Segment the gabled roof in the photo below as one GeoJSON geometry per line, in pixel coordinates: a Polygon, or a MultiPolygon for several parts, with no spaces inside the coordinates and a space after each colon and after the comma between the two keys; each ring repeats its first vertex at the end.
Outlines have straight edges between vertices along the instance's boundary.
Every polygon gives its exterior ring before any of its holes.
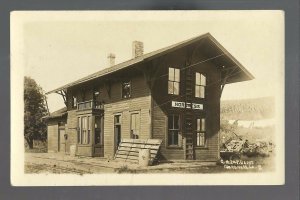
{"type": "Polygon", "coordinates": [[[127,68],[135,64],[141,63],[145,61],[148,61],[155,58],[166,54],[170,52],[186,46],[199,41],[203,39],[209,39],[218,49],[218,51],[221,51],[224,56],[232,61],[241,71],[238,76],[242,76],[241,80],[228,81],[225,83],[229,83],[241,81],[250,80],[254,78],[254,76],[225,49],[210,33],[208,33],[183,41],[175,44],[143,55],[129,60],[107,68],[87,76],[76,81],[70,83],[45,93],[48,94],[60,91],[70,87],[104,76],[113,73],[122,69],[127,68]]]}

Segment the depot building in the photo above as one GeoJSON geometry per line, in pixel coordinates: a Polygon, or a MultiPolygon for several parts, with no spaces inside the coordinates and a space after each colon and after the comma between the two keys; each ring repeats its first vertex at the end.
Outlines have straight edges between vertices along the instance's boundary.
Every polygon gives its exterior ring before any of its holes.
{"type": "Polygon", "coordinates": [[[48,125],[48,152],[70,153],[70,146],[76,146],[76,155],[99,157],[113,157],[122,138],[129,139],[158,139],[162,140],[159,152],[159,159],[184,160],[208,160],[213,161],[219,158],[220,103],[221,95],[225,85],[250,80],[254,78],[211,34],[207,33],[144,55],[143,43],[135,40],[132,45],[132,58],[122,63],[115,64],[115,54],[108,54],[109,67],[74,82],[70,83],[48,92],[45,94],[56,93],[62,96],[66,106],[46,117],[48,125]]]}

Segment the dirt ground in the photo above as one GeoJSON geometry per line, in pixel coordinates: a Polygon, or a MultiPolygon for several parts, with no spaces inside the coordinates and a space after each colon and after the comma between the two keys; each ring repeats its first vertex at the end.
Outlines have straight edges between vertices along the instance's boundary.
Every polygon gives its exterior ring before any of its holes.
{"type": "Polygon", "coordinates": [[[242,161],[250,161],[254,163],[252,168],[244,165],[246,163],[226,163],[225,161],[216,163],[217,162],[181,161],[173,161],[161,163],[153,166],[141,167],[136,164],[125,163],[112,160],[108,160],[104,158],[78,157],[71,157],[71,156],[58,153],[25,153],[25,173],[40,173],[71,174],[69,173],[83,175],[81,174],[102,173],[225,173],[233,173],[259,171],[269,171],[271,165],[272,167],[271,157],[259,158],[243,158],[242,161]]]}

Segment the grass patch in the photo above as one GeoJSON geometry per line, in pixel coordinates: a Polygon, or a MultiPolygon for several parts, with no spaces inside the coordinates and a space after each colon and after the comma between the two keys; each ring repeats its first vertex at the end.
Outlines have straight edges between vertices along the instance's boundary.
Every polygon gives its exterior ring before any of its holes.
{"type": "Polygon", "coordinates": [[[33,147],[31,150],[25,141],[25,152],[28,153],[46,153],[48,152],[47,145],[47,141],[34,141],[33,146],[33,147]]]}
{"type": "Polygon", "coordinates": [[[133,169],[128,168],[128,166],[126,165],[124,165],[119,168],[114,171],[120,174],[123,173],[137,173],[137,171],[133,169]]]}

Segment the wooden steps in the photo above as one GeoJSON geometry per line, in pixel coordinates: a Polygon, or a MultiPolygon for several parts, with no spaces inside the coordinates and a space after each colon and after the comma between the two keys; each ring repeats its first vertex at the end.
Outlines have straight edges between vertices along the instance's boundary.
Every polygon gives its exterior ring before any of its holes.
{"type": "Polygon", "coordinates": [[[157,158],[157,156],[162,140],[156,139],[121,139],[119,146],[115,155],[115,160],[120,161],[134,163],[138,164],[139,160],[139,151],[143,149],[149,149],[150,151],[150,162],[148,163],[152,164],[157,158]]]}

